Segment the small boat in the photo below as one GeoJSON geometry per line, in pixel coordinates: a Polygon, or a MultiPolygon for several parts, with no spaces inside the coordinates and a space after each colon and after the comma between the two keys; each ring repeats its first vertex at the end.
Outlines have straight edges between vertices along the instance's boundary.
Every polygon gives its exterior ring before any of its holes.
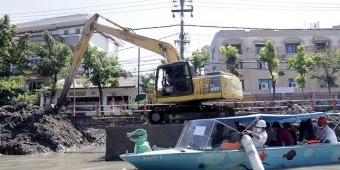
{"type": "MultiPolygon", "coordinates": [[[[314,120],[320,117],[326,117],[333,120],[334,126],[329,126],[335,129],[340,123],[340,113],[334,113],[314,112],[316,113],[287,115],[283,114],[259,114],[243,116],[220,118],[191,120],[186,123],[178,140],[176,147],[168,149],[160,149],[138,154],[130,153],[120,155],[120,158],[130,163],[140,170],[224,170],[239,170],[255,169],[250,159],[249,152],[236,141],[230,141],[234,137],[241,136],[237,129],[235,122],[241,123],[245,125],[251,124],[255,119],[259,117],[267,122],[271,123],[277,121],[281,123],[287,122],[291,123],[298,122],[302,120],[310,119],[314,120]],[[224,129],[230,129],[226,132],[228,141],[221,142],[221,145],[214,145],[216,134],[216,129],[220,129],[222,124],[224,129]]],[[[271,169],[282,169],[306,166],[313,166],[331,164],[336,164],[340,163],[340,142],[335,144],[325,143],[316,143],[310,144],[304,142],[299,144],[290,146],[267,146],[256,148],[254,153],[258,156],[261,164],[266,170],[271,169]]]]}

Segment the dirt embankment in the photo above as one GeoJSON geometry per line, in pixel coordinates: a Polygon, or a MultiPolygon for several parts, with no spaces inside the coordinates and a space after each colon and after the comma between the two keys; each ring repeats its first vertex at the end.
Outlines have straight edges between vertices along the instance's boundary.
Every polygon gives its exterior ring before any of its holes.
{"type": "Polygon", "coordinates": [[[0,107],[0,154],[17,155],[43,153],[52,151],[57,152],[61,152],[72,148],[79,148],[92,145],[99,145],[105,143],[105,129],[100,126],[91,126],[93,127],[86,126],[76,127],[68,120],[58,115],[44,114],[42,110],[37,106],[23,104],[19,104],[15,106],[6,106],[0,107]]]}

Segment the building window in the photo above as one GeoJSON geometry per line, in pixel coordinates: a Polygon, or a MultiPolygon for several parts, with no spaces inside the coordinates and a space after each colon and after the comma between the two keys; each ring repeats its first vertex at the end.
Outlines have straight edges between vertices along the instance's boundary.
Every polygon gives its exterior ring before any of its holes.
{"type": "Polygon", "coordinates": [[[244,80],[239,80],[241,81],[242,89],[246,89],[244,87],[244,80]]]}
{"type": "Polygon", "coordinates": [[[264,90],[271,89],[272,87],[272,80],[270,79],[259,79],[258,81],[258,85],[259,89],[264,90]]]}
{"type": "Polygon", "coordinates": [[[331,87],[334,87],[334,84],[331,82],[328,84],[327,80],[323,80],[320,85],[321,88],[328,88],[330,84],[331,87]]]}
{"type": "Polygon", "coordinates": [[[42,87],[43,82],[35,82],[29,81],[28,83],[29,91],[31,91],[39,89],[42,87]]]}
{"type": "Polygon", "coordinates": [[[266,46],[263,44],[255,44],[255,48],[256,54],[260,54],[261,49],[266,46]]]}
{"type": "Polygon", "coordinates": [[[211,59],[215,60],[216,58],[215,54],[215,50],[211,52],[211,59]]]}
{"type": "Polygon", "coordinates": [[[298,44],[285,44],[285,50],[286,54],[298,53],[297,52],[297,48],[298,44]]]}
{"type": "Polygon", "coordinates": [[[321,43],[314,43],[315,47],[315,51],[325,51],[327,49],[329,42],[323,42],[321,43]]]}
{"type": "Polygon", "coordinates": [[[81,32],[80,28],[76,28],[75,32],[76,34],[80,34],[81,32]]]}
{"type": "Polygon", "coordinates": [[[236,64],[236,68],[239,70],[243,69],[243,62],[239,62],[236,64]]]}
{"type": "Polygon", "coordinates": [[[298,87],[298,85],[295,81],[294,78],[289,78],[288,81],[288,86],[290,87],[294,87],[294,88],[298,87]]]}
{"type": "Polygon", "coordinates": [[[268,63],[266,62],[261,61],[257,61],[257,69],[268,69],[268,63]]]}
{"type": "Polygon", "coordinates": [[[69,30],[64,30],[64,35],[68,35],[69,34],[69,30]]]}
{"type": "MultiPolygon", "coordinates": [[[[234,47],[238,50],[238,54],[242,54],[241,44],[229,44],[234,47]]],[[[226,48],[228,46],[227,44],[226,48]]]]}
{"type": "Polygon", "coordinates": [[[36,58],[31,58],[30,61],[30,66],[34,66],[38,64],[40,60],[41,59],[34,57],[36,58]]]}

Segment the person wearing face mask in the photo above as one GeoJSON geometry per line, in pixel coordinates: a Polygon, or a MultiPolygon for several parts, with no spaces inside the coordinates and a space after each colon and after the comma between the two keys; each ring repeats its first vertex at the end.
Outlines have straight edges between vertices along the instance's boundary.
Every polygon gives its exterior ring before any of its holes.
{"type": "Polygon", "coordinates": [[[266,122],[263,120],[258,120],[255,126],[254,126],[252,131],[248,130],[246,130],[245,129],[244,134],[250,135],[252,136],[252,140],[255,147],[263,147],[265,144],[267,140],[268,136],[265,127],[266,129],[266,122]]]}
{"type": "Polygon", "coordinates": [[[327,118],[325,117],[320,117],[318,120],[318,126],[317,130],[316,135],[322,144],[323,143],[329,143],[336,144],[337,142],[337,138],[335,133],[327,124],[327,118]]]}

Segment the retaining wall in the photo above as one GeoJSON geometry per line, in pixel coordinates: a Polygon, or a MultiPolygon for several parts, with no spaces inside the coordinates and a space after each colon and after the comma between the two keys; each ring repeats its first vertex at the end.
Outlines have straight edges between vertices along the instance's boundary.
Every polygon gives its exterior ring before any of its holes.
{"type": "Polygon", "coordinates": [[[118,156],[127,152],[132,153],[134,152],[134,142],[128,140],[127,136],[127,132],[132,132],[137,129],[141,128],[146,130],[148,135],[148,140],[151,147],[155,145],[161,148],[170,148],[175,147],[180,134],[184,125],[182,124],[168,124],[164,125],[144,125],[122,126],[110,126],[106,127],[106,149],[105,160],[108,161],[121,160],[118,156]]]}

